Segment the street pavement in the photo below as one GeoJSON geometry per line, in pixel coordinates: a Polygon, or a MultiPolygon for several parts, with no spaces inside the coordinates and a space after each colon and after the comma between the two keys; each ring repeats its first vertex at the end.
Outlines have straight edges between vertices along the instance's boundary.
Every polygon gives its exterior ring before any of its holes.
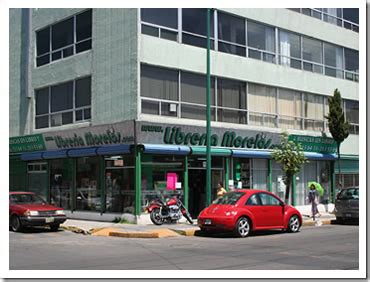
{"type": "Polygon", "coordinates": [[[9,252],[10,270],[22,269],[49,270],[57,269],[72,270],[106,270],[110,269],[121,270],[155,269],[162,270],[218,270],[229,269],[252,270],[256,269],[287,270],[293,269],[298,270],[336,270],[359,269],[359,229],[357,225],[341,225],[333,224],[318,226],[303,226],[299,233],[287,233],[279,231],[270,231],[254,233],[247,238],[236,238],[228,233],[209,236],[202,235],[188,236],[178,236],[154,239],[105,237],[78,234],[61,229],[57,232],[53,232],[43,229],[35,229],[20,233],[9,232],[9,252]]]}

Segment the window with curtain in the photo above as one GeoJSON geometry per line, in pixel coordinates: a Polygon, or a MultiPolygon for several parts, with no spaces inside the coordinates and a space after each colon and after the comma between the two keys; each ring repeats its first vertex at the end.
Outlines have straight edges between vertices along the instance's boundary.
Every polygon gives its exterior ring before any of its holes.
{"type": "Polygon", "coordinates": [[[325,75],[331,76],[334,77],[343,78],[343,48],[328,43],[324,43],[324,47],[325,67],[325,75]]]}
{"type": "MultiPolygon", "coordinates": [[[[206,75],[187,72],[181,72],[181,101],[184,102],[206,105],[206,75]]],[[[211,105],[215,105],[215,86],[214,88],[215,80],[213,76],[211,79],[211,105]]]]}
{"type": "Polygon", "coordinates": [[[323,130],[324,116],[324,106],[323,102],[324,102],[323,96],[305,93],[304,96],[304,115],[306,119],[305,122],[305,130],[323,130]]]}
{"type": "Polygon", "coordinates": [[[245,43],[246,45],[245,30],[245,21],[244,19],[220,12],[218,12],[218,51],[239,55],[244,57],[246,54],[245,43]],[[242,45],[244,46],[237,46],[242,45]]]}
{"type": "Polygon", "coordinates": [[[292,67],[292,68],[301,69],[301,49],[300,36],[296,34],[288,32],[282,31],[280,29],[279,34],[279,44],[280,60],[280,64],[282,65],[286,65],[292,67]]]}
{"type": "Polygon", "coordinates": [[[219,78],[217,82],[218,104],[219,109],[218,114],[218,120],[224,122],[240,123],[245,124],[246,122],[246,111],[236,111],[228,109],[221,109],[222,107],[236,109],[247,109],[246,83],[241,81],[219,78]]]}
{"type": "Polygon", "coordinates": [[[340,8],[323,8],[323,20],[329,23],[335,24],[339,26],[342,26],[342,22],[341,17],[342,19],[342,9],[340,8]]]}
{"type": "Polygon", "coordinates": [[[350,124],[350,133],[353,134],[359,134],[359,102],[357,101],[350,100],[346,100],[344,101],[345,105],[345,113],[346,119],[350,124]]]}
{"type": "Polygon", "coordinates": [[[301,117],[302,115],[301,104],[302,106],[301,97],[301,93],[295,91],[284,89],[279,89],[279,99],[278,103],[279,117],[279,127],[287,129],[301,129],[302,121],[301,117]]]}
{"type": "Polygon", "coordinates": [[[260,125],[272,127],[276,127],[276,88],[258,84],[248,83],[248,110],[250,111],[249,116],[249,120],[250,124],[255,125],[260,125]]]}
{"type": "Polygon", "coordinates": [[[321,73],[323,72],[322,65],[322,43],[321,41],[305,37],[301,37],[303,38],[302,43],[303,58],[305,61],[303,65],[304,70],[312,71],[313,72],[321,73]]]}
{"type": "Polygon", "coordinates": [[[247,40],[249,49],[248,50],[248,57],[254,58],[270,62],[275,62],[275,32],[274,28],[261,24],[255,22],[247,21],[247,40]]]}
{"type": "Polygon", "coordinates": [[[153,98],[167,100],[178,101],[178,71],[169,69],[156,67],[145,65],[141,65],[141,97],[153,98]]]}

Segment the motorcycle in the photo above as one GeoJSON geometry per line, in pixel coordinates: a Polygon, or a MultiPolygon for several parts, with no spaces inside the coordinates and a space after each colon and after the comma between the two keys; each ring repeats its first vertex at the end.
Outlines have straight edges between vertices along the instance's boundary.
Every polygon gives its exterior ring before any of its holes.
{"type": "Polygon", "coordinates": [[[150,214],[150,218],[152,222],[156,225],[161,225],[166,222],[167,223],[173,223],[178,221],[183,215],[191,225],[193,223],[190,214],[185,207],[181,200],[176,197],[170,199],[165,203],[159,199],[152,200],[149,205],[147,209],[150,214]]]}

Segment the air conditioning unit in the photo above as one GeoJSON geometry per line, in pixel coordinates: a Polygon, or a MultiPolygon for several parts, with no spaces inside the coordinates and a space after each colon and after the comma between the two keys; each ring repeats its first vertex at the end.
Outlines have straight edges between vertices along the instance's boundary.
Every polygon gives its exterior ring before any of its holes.
{"type": "Polygon", "coordinates": [[[174,113],[178,112],[177,111],[177,104],[175,104],[171,103],[170,105],[169,103],[169,112],[174,113]]]}

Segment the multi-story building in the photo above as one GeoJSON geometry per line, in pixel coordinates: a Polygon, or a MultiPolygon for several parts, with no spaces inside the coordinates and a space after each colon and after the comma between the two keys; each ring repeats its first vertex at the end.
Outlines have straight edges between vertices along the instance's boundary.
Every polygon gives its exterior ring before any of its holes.
{"type": "MultiPolygon", "coordinates": [[[[140,215],[149,201],[160,194],[181,194],[193,217],[205,206],[206,74],[206,9],[10,9],[10,190],[32,190],[79,216],[115,216],[122,213],[140,215]]],[[[287,130],[290,139],[301,143],[309,160],[294,179],[291,199],[294,205],[305,205],[308,181],[319,181],[326,190],[321,202],[332,202],[338,181],[344,186],[358,185],[359,123],[359,78],[359,32],[358,9],[230,9],[212,9],[211,18],[211,38],[212,200],[217,182],[222,181],[227,189],[249,188],[270,190],[283,198],[284,194],[283,173],[279,164],[271,159],[271,149],[280,142],[280,134],[287,130]],[[341,91],[345,116],[351,125],[349,137],[342,144],[341,176],[338,172],[335,142],[331,139],[325,115],[329,114],[328,97],[332,96],[335,89],[341,91]]]]}

